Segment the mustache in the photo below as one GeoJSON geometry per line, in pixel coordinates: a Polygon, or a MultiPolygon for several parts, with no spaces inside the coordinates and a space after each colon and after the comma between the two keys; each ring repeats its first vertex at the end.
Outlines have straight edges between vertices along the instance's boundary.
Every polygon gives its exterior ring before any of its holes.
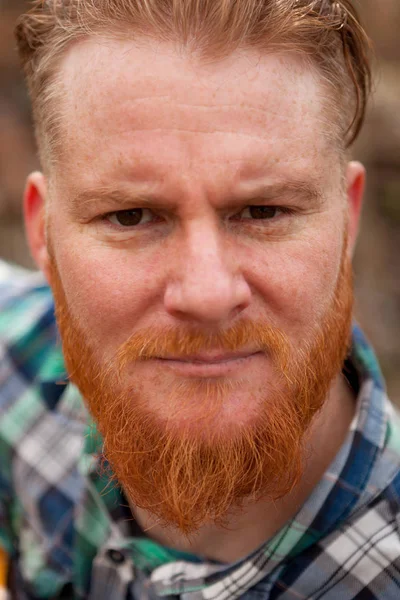
{"type": "Polygon", "coordinates": [[[242,351],[263,352],[269,355],[283,367],[288,363],[290,352],[290,343],[288,337],[278,328],[262,322],[248,321],[242,320],[225,330],[209,332],[199,329],[184,330],[173,327],[158,328],[154,327],[139,330],[130,336],[126,342],[118,349],[115,360],[122,370],[130,361],[144,361],[156,358],[169,358],[184,359],[201,352],[237,352],[242,351]]]}

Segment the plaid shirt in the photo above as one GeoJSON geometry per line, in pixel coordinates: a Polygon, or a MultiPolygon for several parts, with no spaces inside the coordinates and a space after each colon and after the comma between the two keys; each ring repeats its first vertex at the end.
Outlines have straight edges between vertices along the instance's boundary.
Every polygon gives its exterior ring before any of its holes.
{"type": "Polygon", "coordinates": [[[170,598],[186,600],[267,600],[323,599],[328,600],[398,600],[400,596],[400,544],[399,525],[400,481],[400,420],[385,394],[381,375],[374,354],[358,328],[354,326],[352,353],[346,364],[347,374],[358,394],[357,411],[346,440],[327,471],[299,512],[275,536],[246,558],[234,564],[223,565],[163,547],[146,537],[140,530],[134,531],[126,501],[117,487],[110,485],[106,472],[99,469],[101,442],[77,389],[67,381],[54,318],[52,294],[41,277],[0,263],[0,544],[8,554],[15,597],[19,599],[48,598],[88,598],[92,600],[113,600],[170,598]]]}

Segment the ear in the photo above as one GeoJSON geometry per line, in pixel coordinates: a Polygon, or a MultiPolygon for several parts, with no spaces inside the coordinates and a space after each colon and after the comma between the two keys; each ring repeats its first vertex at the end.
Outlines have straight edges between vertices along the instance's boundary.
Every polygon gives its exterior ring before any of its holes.
{"type": "Polygon", "coordinates": [[[27,238],[30,250],[33,258],[39,268],[49,281],[49,257],[47,248],[46,229],[46,210],[47,188],[45,177],[42,173],[38,172],[31,173],[27,180],[24,193],[24,216],[27,238]]]}
{"type": "Polygon", "coordinates": [[[348,164],[346,175],[348,213],[348,250],[351,257],[353,256],[357,239],[363,200],[364,191],[365,187],[366,173],[364,166],[361,163],[353,161],[348,164]]]}

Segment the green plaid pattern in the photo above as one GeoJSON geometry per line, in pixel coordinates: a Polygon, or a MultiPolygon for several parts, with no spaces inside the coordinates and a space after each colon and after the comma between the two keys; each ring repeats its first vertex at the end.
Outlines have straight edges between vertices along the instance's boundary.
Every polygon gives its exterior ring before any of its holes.
{"type": "Polygon", "coordinates": [[[399,523],[400,487],[400,419],[386,396],[378,364],[360,329],[354,325],[352,353],[343,369],[358,391],[357,411],[346,440],[327,471],[297,515],[274,536],[249,556],[235,564],[223,565],[160,546],[134,527],[127,503],[120,489],[110,482],[111,472],[100,467],[102,442],[76,388],[67,380],[55,322],[52,295],[41,275],[0,263],[0,543],[11,559],[10,585],[19,600],[50,598],[105,600],[153,600],[160,598],[191,600],[275,600],[316,599],[335,600],[398,600],[400,596],[400,546],[399,523]]]}

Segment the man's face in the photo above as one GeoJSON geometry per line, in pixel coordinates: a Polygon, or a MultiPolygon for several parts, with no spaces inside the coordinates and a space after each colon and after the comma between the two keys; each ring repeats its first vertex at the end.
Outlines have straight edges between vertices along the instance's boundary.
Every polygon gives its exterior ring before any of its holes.
{"type": "MultiPolygon", "coordinates": [[[[201,451],[194,459],[187,446],[193,441],[203,453],[227,447],[233,463],[243,454],[244,439],[260,453],[251,433],[262,431],[266,445],[261,470],[270,474],[298,462],[302,436],[321,405],[346,350],[351,309],[350,278],[347,251],[347,209],[342,167],[332,136],[322,88],[315,74],[293,57],[242,52],[213,64],[201,64],[163,44],[97,40],[79,43],[70,50],[63,63],[63,153],[50,183],[48,206],[48,233],[52,251],[51,281],[54,288],[67,363],[100,424],[119,477],[139,504],[146,504],[128,480],[135,456],[124,471],[121,453],[139,452],[134,440],[144,430],[148,438],[159,439],[173,443],[196,465],[190,477],[181,472],[162,472],[162,447],[151,464],[177,488],[201,469],[201,451]],[[137,429],[126,433],[132,420],[141,420],[137,429]],[[278,454],[287,456],[286,462],[274,462],[278,454]]],[[[190,529],[190,519],[178,518],[171,507],[159,515],[190,529]]],[[[260,491],[254,481],[239,493],[260,491]]],[[[292,473],[285,485],[289,488],[299,473],[292,473]]],[[[267,475],[258,474],[265,490],[267,475]]],[[[239,474],[250,462],[236,465],[239,474]]],[[[211,490],[215,468],[207,483],[211,490]]],[[[178,460],[176,451],[168,460],[178,460]]]]}

